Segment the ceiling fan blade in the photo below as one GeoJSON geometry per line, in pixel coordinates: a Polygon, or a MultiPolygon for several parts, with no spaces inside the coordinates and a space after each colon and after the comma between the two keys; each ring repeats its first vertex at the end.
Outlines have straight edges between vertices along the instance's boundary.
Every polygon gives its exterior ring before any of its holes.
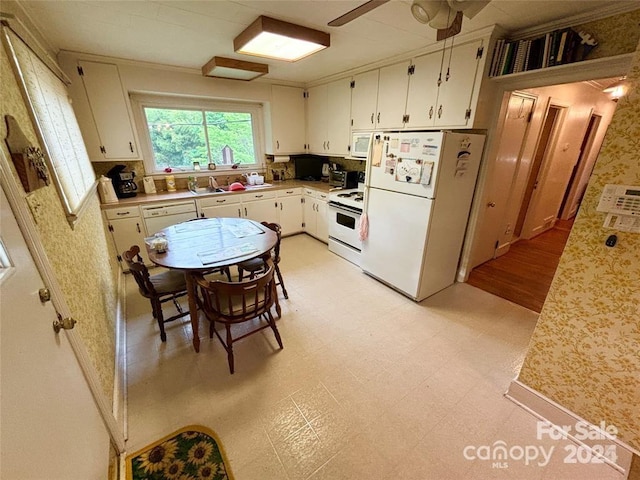
{"type": "Polygon", "coordinates": [[[364,14],[388,2],[390,0],[370,0],[365,3],[357,7],[343,15],[329,22],[328,26],[338,27],[343,25],[354,20],[364,14]]]}

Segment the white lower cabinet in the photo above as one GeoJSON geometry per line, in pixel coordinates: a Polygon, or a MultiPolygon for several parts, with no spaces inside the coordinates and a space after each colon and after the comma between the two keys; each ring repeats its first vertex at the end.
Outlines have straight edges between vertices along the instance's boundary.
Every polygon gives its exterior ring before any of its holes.
{"type": "Polygon", "coordinates": [[[318,239],[326,243],[328,242],[327,199],[328,201],[328,193],[306,188],[304,190],[304,201],[303,205],[304,217],[304,231],[318,239]]]}
{"type": "Polygon", "coordinates": [[[144,239],[146,235],[143,220],[138,206],[131,206],[131,207],[107,209],[103,212],[108,230],[114,243],[118,259],[124,271],[128,271],[128,268],[123,263],[122,254],[134,245],[139,245],[141,254],[145,264],[150,264],[146,251],[144,239]]]}
{"type": "Polygon", "coordinates": [[[268,192],[264,192],[258,193],[253,193],[243,194],[241,198],[242,202],[242,217],[250,219],[259,222],[263,222],[264,221],[278,223],[279,219],[276,198],[275,200],[276,194],[274,191],[268,192]]]}
{"type": "Polygon", "coordinates": [[[242,217],[242,211],[241,198],[239,197],[225,196],[227,197],[207,197],[196,200],[198,215],[201,218],[237,217],[242,217]]]}
{"type": "Polygon", "coordinates": [[[289,235],[303,231],[302,191],[302,188],[290,188],[292,189],[281,190],[277,192],[277,198],[279,219],[279,223],[282,229],[282,235],[289,235]]]}

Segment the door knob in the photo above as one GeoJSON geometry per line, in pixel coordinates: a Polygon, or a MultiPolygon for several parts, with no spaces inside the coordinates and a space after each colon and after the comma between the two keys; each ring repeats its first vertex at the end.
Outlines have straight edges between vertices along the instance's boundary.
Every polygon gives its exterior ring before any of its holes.
{"type": "Polygon", "coordinates": [[[51,294],[49,289],[47,288],[42,288],[40,289],[39,290],[39,296],[41,303],[45,303],[51,300],[51,294]]]}
{"type": "Polygon", "coordinates": [[[492,201],[488,203],[487,202],[487,206],[492,208],[496,206],[496,203],[492,201]]]}
{"type": "Polygon", "coordinates": [[[70,317],[64,318],[58,313],[58,320],[53,322],[53,328],[55,333],[59,333],[61,329],[69,330],[74,328],[74,327],[77,322],[76,320],[70,317]]]}

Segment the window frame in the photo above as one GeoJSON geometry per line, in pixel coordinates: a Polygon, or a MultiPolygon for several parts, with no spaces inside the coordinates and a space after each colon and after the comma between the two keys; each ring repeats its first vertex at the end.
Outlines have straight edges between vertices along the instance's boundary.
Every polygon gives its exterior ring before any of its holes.
{"type": "MultiPolygon", "coordinates": [[[[240,169],[263,169],[265,164],[264,131],[264,109],[261,103],[227,99],[218,99],[203,97],[186,97],[175,95],[130,93],[130,97],[133,108],[134,117],[143,153],[143,159],[146,175],[157,176],[166,175],[164,168],[156,165],[147,119],[144,111],[146,107],[155,108],[180,109],[204,112],[211,111],[248,113],[251,115],[254,149],[256,160],[254,164],[240,164],[235,170],[229,165],[216,164],[216,172],[228,172],[240,169]]],[[[207,169],[207,165],[201,165],[201,170],[173,168],[172,173],[180,175],[210,175],[213,171],[207,169]]],[[[209,149],[208,140],[207,141],[207,149],[209,149]]]]}

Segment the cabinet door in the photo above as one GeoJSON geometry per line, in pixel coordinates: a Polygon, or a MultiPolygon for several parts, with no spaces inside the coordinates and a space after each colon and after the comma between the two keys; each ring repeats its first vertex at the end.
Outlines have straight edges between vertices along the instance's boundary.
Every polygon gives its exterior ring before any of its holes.
{"type": "Polygon", "coordinates": [[[294,195],[281,198],[278,197],[280,225],[282,229],[282,235],[288,235],[302,231],[303,216],[302,195],[294,195]]]}
{"type": "Polygon", "coordinates": [[[303,208],[303,212],[304,228],[305,232],[311,235],[316,236],[316,212],[315,210],[316,206],[316,202],[312,195],[307,196],[305,195],[304,199],[303,208]]]}
{"type": "Polygon", "coordinates": [[[327,89],[327,153],[332,155],[343,156],[348,155],[350,144],[351,95],[350,79],[341,79],[328,84],[327,89]]]}
{"type": "Polygon", "coordinates": [[[468,125],[467,111],[470,107],[471,99],[473,94],[477,69],[479,64],[478,51],[481,46],[482,42],[478,41],[454,47],[451,57],[450,67],[446,62],[443,68],[442,83],[439,90],[435,122],[435,126],[464,126],[468,125]],[[447,69],[449,74],[447,79],[447,69]]]}
{"type": "MultiPolygon", "coordinates": [[[[130,217],[114,220],[109,220],[109,227],[116,249],[119,260],[123,252],[127,251],[134,245],[140,246],[140,253],[146,265],[151,263],[147,256],[144,238],[145,238],[144,226],[141,217],[130,217]]],[[[129,270],[121,260],[121,265],[125,271],[129,270]]]]}
{"type": "Polygon", "coordinates": [[[327,106],[327,84],[310,88],[307,93],[307,137],[308,149],[310,153],[326,154],[327,150],[327,127],[328,123],[327,106]]]}
{"type": "Polygon", "coordinates": [[[228,204],[226,205],[204,207],[200,209],[200,217],[203,218],[236,218],[241,217],[241,204],[228,204]]]}
{"type": "Polygon", "coordinates": [[[410,77],[409,82],[406,108],[406,112],[409,121],[405,123],[406,127],[414,128],[423,127],[431,127],[434,125],[437,105],[438,89],[438,81],[440,69],[441,57],[442,53],[433,53],[415,58],[413,62],[413,73],[410,77]]]}
{"type": "Polygon", "coordinates": [[[272,137],[271,153],[277,154],[296,153],[300,153],[304,152],[305,135],[305,113],[304,92],[302,88],[274,85],[273,84],[271,94],[271,115],[272,137]]]}
{"type": "Polygon", "coordinates": [[[259,200],[242,203],[242,209],[243,217],[259,222],[265,221],[270,222],[279,223],[279,209],[276,208],[277,204],[276,199],[268,199],[264,200],[259,200]]]}
{"type": "Polygon", "coordinates": [[[327,244],[329,235],[328,236],[327,202],[319,199],[315,199],[316,209],[316,237],[327,244]]]}
{"type": "Polygon", "coordinates": [[[132,124],[127,107],[126,96],[122,86],[117,65],[87,61],[79,61],[81,76],[101,144],[99,148],[104,160],[125,159],[139,159],[132,124]]]}
{"type": "Polygon", "coordinates": [[[410,64],[408,61],[388,66],[380,69],[379,77],[377,101],[376,128],[382,129],[393,128],[402,128],[404,124],[403,120],[407,98],[407,91],[409,79],[408,70],[410,64]]]}
{"type": "Polygon", "coordinates": [[[352,130],[372,130],[375,126],[375,116],[377,109],[377,98],[379,70],[375,70],[366,72],[353,76],[354,86],[352,90],[351,105],[352,130]]]}

